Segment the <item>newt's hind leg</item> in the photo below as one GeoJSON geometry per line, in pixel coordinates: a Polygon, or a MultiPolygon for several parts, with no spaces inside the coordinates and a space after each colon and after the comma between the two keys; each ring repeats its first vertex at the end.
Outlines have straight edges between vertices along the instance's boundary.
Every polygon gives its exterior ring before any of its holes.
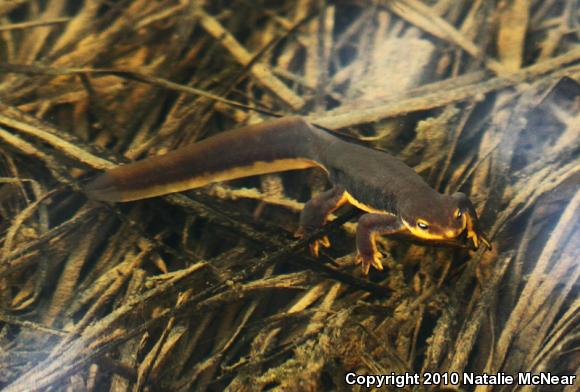
{"type": "MultiPolygon", "coordinates": [[[[300,225],[294,236],[301,237],[324,226],[327,220],[329,214],[339,208],[347,202],[344,189],[336,185],[335,187],[316,196],[307,202],[300,216],[300,225]]],[[[326,247],[330,247],[330,241],[326,235],[310,244],[310,251],[314,256],[318,256],[320,245],[326,247]]]]}

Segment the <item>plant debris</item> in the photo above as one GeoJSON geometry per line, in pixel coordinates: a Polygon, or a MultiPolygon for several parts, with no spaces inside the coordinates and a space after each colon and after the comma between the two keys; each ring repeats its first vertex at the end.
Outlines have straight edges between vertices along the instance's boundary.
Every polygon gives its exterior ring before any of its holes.
{"type": "MultiPolygon", "coordinates": [[[[20,0],[0,2],[0,387],[5,391],[70,390],[102,391],[275,390],[346,390],[346,374],[508,374],[528,373],[580,376],[580,262],[580,9],[576,0],[453,1],[449,0],[323,1],[80,0],[20,0]],[[329,186],[321,172],[310,170],[250,178],[150,200],[113,205],[86,200],[81,185],[101,170],[163,152],[245,124],[296,114],[349,140],[393,153],[414,168],[436,189],[447,194],[460,190],[472,199],[495,248],[488,252],[419,245],[388,237],[379,240],[386,270],[363,277],[354,262],[353,228],[357,211],[338,211],[332,222],[313,236],[329,236],[334,246],[315,259],[307,254],[308,239],[297,241],[292,237],[304,201],[329,186]]],[[[469,385],[461,379],[452,390],[516,390],[519,386],[469,385]]],[[[420,385],[406,385],[407,390],[432,390],[423,377],[420,385]]],[[[556,390],[577,391],[577,385],[557,385],[556,390]]],[[[544,390],[545,385],[530,385],[526,390],[544,390]]]]}

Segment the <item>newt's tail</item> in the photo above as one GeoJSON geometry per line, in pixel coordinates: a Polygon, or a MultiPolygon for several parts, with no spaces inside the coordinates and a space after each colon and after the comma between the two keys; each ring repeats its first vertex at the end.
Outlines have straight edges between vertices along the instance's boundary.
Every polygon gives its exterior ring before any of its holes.
{"type": "Polygon", "coordinates": [[[301,117],[289,117],[246,127],[236,130],[222,133],[199,142],[170,152],[165,155],[148,158],[137,162],[117,167],[102,174],[87,185],[84,190],[89,198],[103,201],[118,202],[129,201],[153,197],[200,187],[211,183],[262,174],[319,166],[316,140],[318,133],[301,117]]]}

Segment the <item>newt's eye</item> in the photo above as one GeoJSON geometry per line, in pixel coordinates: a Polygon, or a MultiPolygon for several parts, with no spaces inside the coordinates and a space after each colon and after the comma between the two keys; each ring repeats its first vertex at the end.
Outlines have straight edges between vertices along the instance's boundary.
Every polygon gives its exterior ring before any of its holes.
{"type": "Polygon", "coordinates": [[[461,210],[457,210],[456,214],[456,218],[459,219],[461,219],[462,215],[463,217],[463,212],[461,210]]]}
{"type": "Polygon", "coordinates": [[[421,229],[423,230],[427,230],[429,227],[430,226],[426,223],[422,221],[418,221],[420,222],[417,222],[417,226],[421,229]]]}

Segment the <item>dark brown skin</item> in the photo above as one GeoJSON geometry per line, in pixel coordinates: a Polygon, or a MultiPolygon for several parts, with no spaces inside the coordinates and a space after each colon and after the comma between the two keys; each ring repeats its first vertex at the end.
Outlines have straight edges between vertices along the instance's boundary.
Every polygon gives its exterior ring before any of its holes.
{"type": "MultiPolygon", "coordinates": [[[[210,183],[261,174],[318,166],[327,173],[333,185],[332,189],[317,196],[307,203],[301,215],[298,236],[323,227],[329,214],[344,204],[349,203],[366,212],[359,220],[356,237],[358,253],[357,258],[366,274],[371,266],[382,270],[381,256],[376,247],[376,235],[402,234],[424,241],[439,243],[451,242],[466,234],[476,250],[481,242],[489,248],[489,243],[479,226],[477,215],[471,202],[464,194],[444,195],[435,191],[418,175],[401,161],[388,154],[346,142],[310,124],[300,117],[288,117],[223,133],[166,154],[118,167],[106,172],[87,185],[85,192],[89,198],[112,202],[119,202],[143,199],[200,187],[210,183]]],[[[329,246],[328,238],[323,238],[312,245],[313,252],[318,253],[319,245],[329,246]]]]}

